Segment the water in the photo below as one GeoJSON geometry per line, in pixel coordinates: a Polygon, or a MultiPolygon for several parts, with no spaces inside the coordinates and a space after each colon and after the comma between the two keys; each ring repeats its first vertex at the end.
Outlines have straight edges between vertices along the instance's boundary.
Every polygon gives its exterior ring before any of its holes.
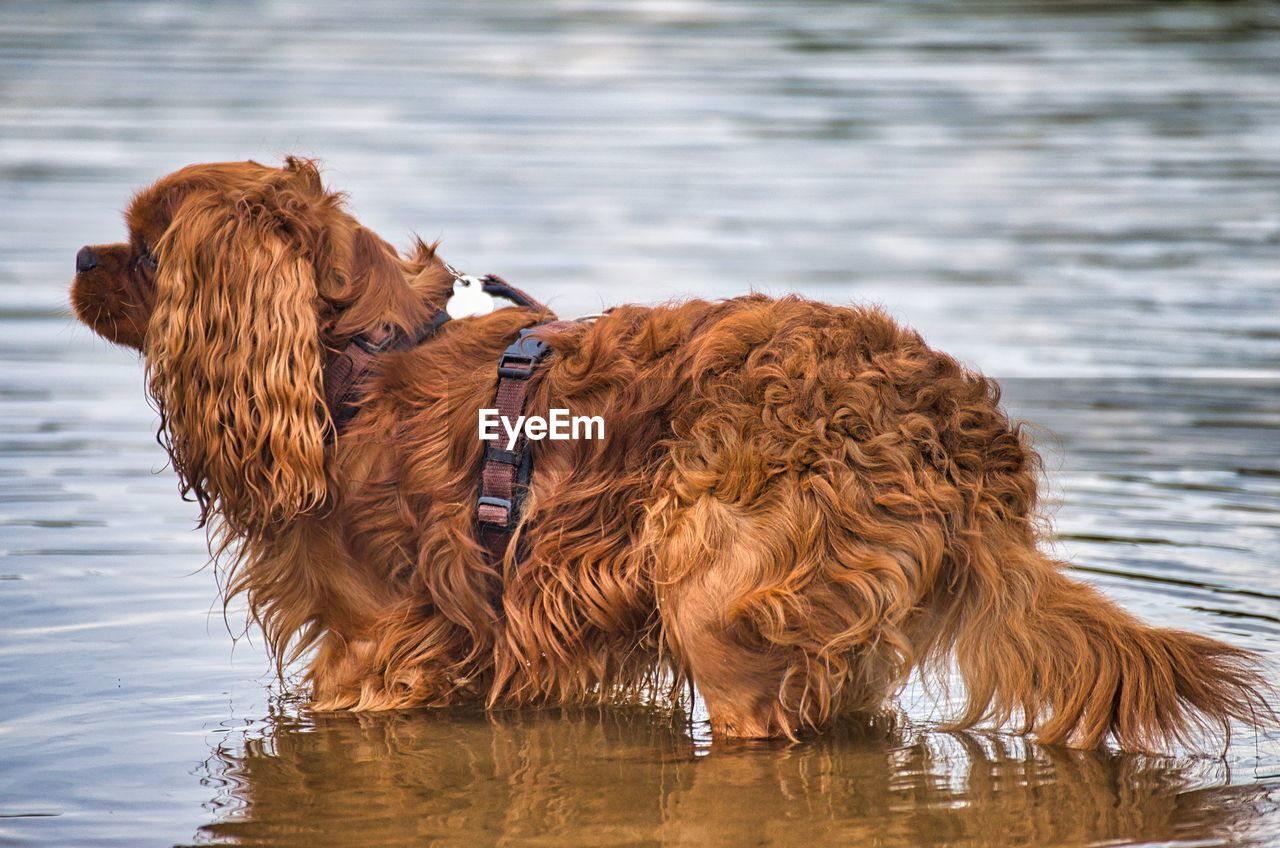
{"type": "Polygon", "coordinates": [[[76,248],[122,235],[118,214],[134,189],[187,162],[315,154],[362,220],[401,245],[417,230],[463,269],[499,272],[573,316],[619,302],[759,290],[882,303],[942,348],[1002,379],[1011,411],[1036,422],[1060,553],[1081,565],[1078,574],[1148,619],[1198,630],[1280,659],[1280,12],[1273,4],[725,3],[694,0],[474,4],[146,3],[29,1],[0,7],[0,844],[799,844],[961,845],[1280,844],[1280,738],[1241,731],[1222,756],[1149,757],[1050,749],[1004,735],[939,733],[940,704],[909,691],[902,715],[849,726],[803,745],[711,745],[700,713],[630,710],[311,716],[270,677],[262,648],[232,608],[225,623],[201,538],[156,445],[136,357],[109,347],[69,319],[65,296],[76,248]]]}

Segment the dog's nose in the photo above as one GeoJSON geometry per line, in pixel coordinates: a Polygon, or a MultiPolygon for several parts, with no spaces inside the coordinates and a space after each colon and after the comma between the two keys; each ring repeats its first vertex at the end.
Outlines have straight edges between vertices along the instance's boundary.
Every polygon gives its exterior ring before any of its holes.
{"type": "Polygon", "coordinates": [[[91,270],[97,266],[99,262],[99,258],[97,253],[92,248],[85,246],[80,249],[76,256],[76,272],[83,273],[91,270]]]}

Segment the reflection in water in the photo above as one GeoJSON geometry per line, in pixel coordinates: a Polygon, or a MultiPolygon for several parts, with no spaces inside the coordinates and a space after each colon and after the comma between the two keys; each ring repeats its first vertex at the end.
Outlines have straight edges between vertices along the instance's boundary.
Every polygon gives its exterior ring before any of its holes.
{"type": "Polygon", "coordinates": [[[1280,785],[1225,786],[1222,764],[1042,747],[1005,737],[933,733],[911,736],[886,717],[844,726],[803,744],[767,743],[707,744],[657,711],[611,709],[510,714],[409,713],[316,716],[307,721],[278,716],[261,737],[224,743],[205,764],[204,779],[215,792],[218,822],[202,829],[196,841],[257,845],[376,844],[717,845],[798,844],[1030,846],[1189,840],[1199,843],[1263,844],[1280,836],[1280,830],[1258,831],[1280,800],[1280,785]]]}

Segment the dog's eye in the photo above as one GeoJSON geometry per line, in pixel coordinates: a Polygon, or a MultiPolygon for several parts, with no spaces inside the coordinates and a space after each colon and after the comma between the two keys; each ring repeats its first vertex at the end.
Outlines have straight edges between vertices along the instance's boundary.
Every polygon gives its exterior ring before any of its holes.
{"type": "Polygon", "coordinates": [[[139,263],[144,264],[153,271],[157,269],[158,263],[155,257],[151,254],[149,246],[143,242],[140,247],[139,263]]]}

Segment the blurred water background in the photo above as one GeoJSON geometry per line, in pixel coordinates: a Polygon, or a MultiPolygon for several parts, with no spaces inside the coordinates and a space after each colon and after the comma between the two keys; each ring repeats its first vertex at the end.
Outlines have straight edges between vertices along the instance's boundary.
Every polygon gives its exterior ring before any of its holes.
{"type": "Polygon", "coordinates": [[[1273,3],[718,2],[714,0],[439,2],[79,2],[6,0],[0,15],[0,845],[260,844],[923,845],[1280,844],[1280,740],[1242,731],[1221,756],[1155,757],[1053,750],[1007,736],[937,732],[940,705],[910,692],[901,716],[848,726],[807,745],[711,745],[701,718],[648,710],[311,716],[274,684],[256,639],[230,640],[200,534],[156,443],[137,358],[102,342],[71,320],[65,297],[77,247],[124,236],[119,216],[133,190],[188,162],[314,155],[363,221],[402,246],[417,231],[462,269],[498,272],[572,316],[615,303],[759,291],[881,303],[939,347],[1002,379],[1013,414],[1035,422],[1060,549],[1089,581],[1148,619],[1217,636],[1280,659],[1280,7],[1273,3]]]}

